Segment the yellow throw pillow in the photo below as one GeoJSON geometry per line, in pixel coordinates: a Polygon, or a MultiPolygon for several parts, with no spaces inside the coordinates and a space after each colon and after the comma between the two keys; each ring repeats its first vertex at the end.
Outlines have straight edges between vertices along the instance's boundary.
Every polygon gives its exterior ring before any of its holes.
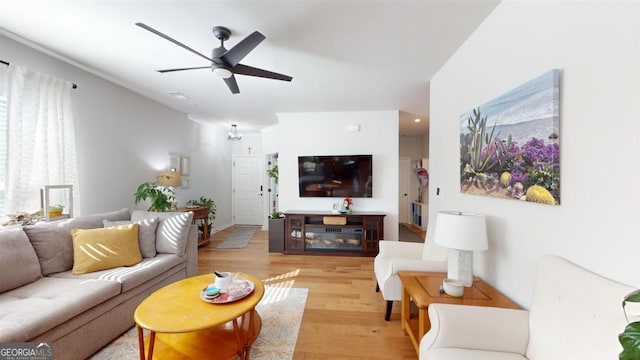
{"type": "Polygon", "coordinates": [[[129,266],[139,263],[142,259],[138,243],[138,223],[107,228],[85,229],[75,229],[71,230],[73,241],[74,262],[72,272],[77,275],[123,266],[129,266]]]}

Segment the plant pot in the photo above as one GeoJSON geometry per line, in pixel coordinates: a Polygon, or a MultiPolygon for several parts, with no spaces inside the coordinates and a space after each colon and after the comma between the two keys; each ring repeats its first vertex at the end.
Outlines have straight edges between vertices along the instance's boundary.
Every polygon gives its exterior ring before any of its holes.
{"type": "Polygon", "coordinates": [[[270,218],[268,223],[269,237],[269,252],[284,252],[284,244],[285,240],[284,238],[285,218],[270,218]]]}

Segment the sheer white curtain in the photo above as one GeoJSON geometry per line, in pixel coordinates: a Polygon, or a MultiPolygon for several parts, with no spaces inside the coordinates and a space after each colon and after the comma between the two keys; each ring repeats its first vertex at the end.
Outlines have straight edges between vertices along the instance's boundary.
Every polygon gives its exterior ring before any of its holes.
{"type": "Polygon", "coordinates": [[[40,189],[45,185],[73,185],[74,213],[79,213],[79,191],[75,135],[71,104],[71,83],[12,64],[9,69],[7,145],[8,152],[6,174],[5,213],[21,211],[34,212],[41,208],[40,199],[40,189]]]}

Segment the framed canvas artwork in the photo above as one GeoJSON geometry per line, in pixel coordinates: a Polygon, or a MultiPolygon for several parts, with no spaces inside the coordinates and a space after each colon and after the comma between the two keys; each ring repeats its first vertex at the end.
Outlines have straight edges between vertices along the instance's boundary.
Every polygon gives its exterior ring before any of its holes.
{"type": "Polygon", "coordinates": [[[460,192],[467,194],[481,195],[553,205],[560,205],[560,163],[559,70],[554,69],[500,96],[461,115],[459,120],[460,138],[460,192]]]}

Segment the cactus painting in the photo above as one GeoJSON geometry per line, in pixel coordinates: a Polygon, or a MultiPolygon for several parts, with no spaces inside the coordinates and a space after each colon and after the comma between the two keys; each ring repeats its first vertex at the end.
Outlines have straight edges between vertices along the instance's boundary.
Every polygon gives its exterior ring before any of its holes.
{"type": "Polygon", "coordinates": [[[559,84],[560,70],[554,69],[460,116],[459,124],[460,134],[460,188],[463,193],[529,201],[534,203],[560,205],[560,165],[559,84]]]}

